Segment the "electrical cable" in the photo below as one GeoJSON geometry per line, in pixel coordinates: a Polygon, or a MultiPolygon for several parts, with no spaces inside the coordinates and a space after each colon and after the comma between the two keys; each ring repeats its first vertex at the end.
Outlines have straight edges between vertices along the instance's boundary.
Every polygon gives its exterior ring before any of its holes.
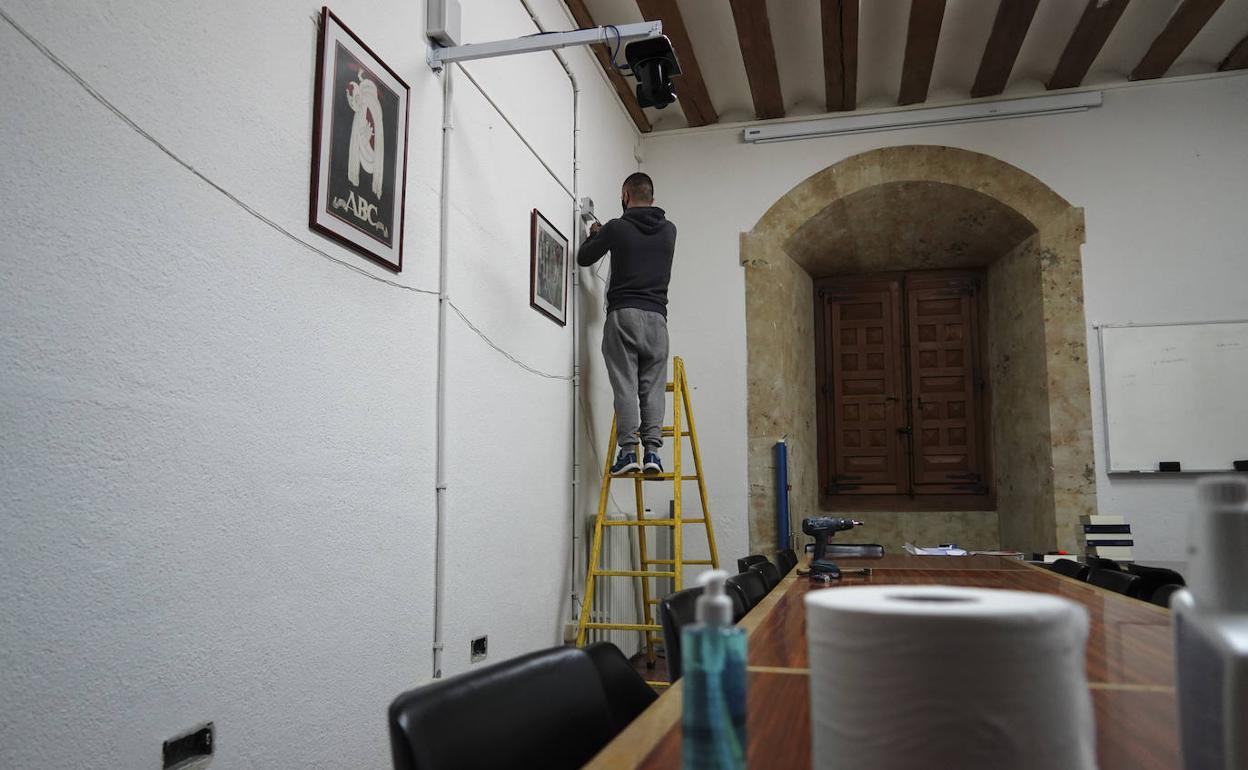
{"type": "MultiPolygon", "coordinates": [[[[250,215],[297,244],[327,260],[371,280],[402,290],[425,295],[438,296],[438,291],[415,287],[379,276],[331,254],[300,237],[248,204],[184,159],[146,130],[96,89],[83,77],[13,19],[4,9],[0,8],[0,17],[53,64],[73,80],[95,100],[135,132],[153,145],[172,160],[250,215]]],[[[524,370],[547,379],[570,381],[572,376],[549,373],[526,364],[493,341],[456,306],[450,302],[452,308],[468,327],[492,348],[513,363],[524,370]]]]}
{"type": "Polygon", "coordinates": [[[606,45],[610,52],[610,58],[612,66],[617,70],[625,69],[617,63],[618,54],[622,44],[622,36],[617,26],[613,24],[604,26],[603,44],[606,45]],[[611,47],[605,31],[610,31],[614,33],[616,39],[614,48],[611,47]]]}

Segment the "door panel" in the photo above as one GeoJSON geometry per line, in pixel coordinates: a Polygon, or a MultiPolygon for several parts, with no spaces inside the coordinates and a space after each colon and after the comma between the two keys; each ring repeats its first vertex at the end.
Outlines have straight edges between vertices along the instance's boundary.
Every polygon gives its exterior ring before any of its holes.
{"type": "Polygon", "coordinates": [[[831,285],[821,288],[825,350],[823,379],[826,419],[824,425],[827,454],[826,491],[830,494],[899,494],[909,490],[909,473],[900,429],[905,425],[903,398],[904,384],[901,350],[902,336],[900,286],[898,281],[872,281],[843,286],[831,285]]]}
{"type": "Polygon", "coordinates": [[[914,490],[916,494],[984,493],[983,466],[983,449],[980,445],[978,359],[977,279],[973,276],[956,276],[948,278],[923,278],[908,280],[906,286],[909,351],[909,386],[913,402],[914,464],[914,490]]]}

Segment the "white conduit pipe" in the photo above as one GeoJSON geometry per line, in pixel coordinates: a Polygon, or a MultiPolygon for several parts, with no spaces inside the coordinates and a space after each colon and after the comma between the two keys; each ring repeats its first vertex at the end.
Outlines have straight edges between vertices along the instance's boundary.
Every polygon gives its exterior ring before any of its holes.
{"type": "MultiPolygon", "coordinates": [[[[572,151],[572,220],[570,256],[572,279],[570,313],[572,332],[572,388],[570,442],[571,477],[569,510],[571,542],[570,547],[569,611],[571,619],[577,618],[577,544],[580,539],[580,532],[577,523],[577,509],[579,478],[579,460],[577,450],[580,374],[579,346],[580,342],[579,301],[579,269],[576,260],[579,249],[580,222],[579,159],[579,107],[580,89],[578,80],[562,52],[556,49],[552,52],[567,74],[572,88],[573,106],[572,151]]],[[[527,0],[519,0],[539,31],[543,33],[548,32],[527,0]]]]}
{"type": "Polygon", "coordinates": [[[443,69],[443,104],[439,228],[439,273],[436,380],[435,507],[435,555],[432,662],[433,678],[440,678],[443,646],[444,567],[445,544],[446,470],[445,451],[446,427],[446,366],[448,293],[447,268],[448,263],[449,177],[450,133],[453,129],[452,118],[452,67],[443,69]]]}
{"type": "MultiPolygon", "coordinates": [[[[443,68],[443,106],[439,227],[439,297],[437,355],[435,481],[435,557],[432,661],[433,679],[442,676],[443,630],[443,608],[445,604],[445,529],[447,492],[445,450],[446,428],[446,324],[449,301],[447,276],[448,254],[450,133],[453,129],[451,65],[443,68]]],[[[563,55],[558,50],[552,51],[570,80],[573,94],[573,169],[572,190],[568,188],[465,68],[460,68],[507,124],[572,199],[573,223],[570,256],[572,263],[573,284],[570,310],[573,348],[571,449],[572,477],[570,493],[570,514],[573,539],[571,549],[571,615],[576,616],[576,543],[579,538],[576,527],[577,488],[579,477],[576,436],[579,389],[579,329],[578,306],[579,275],[574,263],[579,249],[579,83],[563,55]]],[[[527,0],[519,0],[541,33],[546,31],[527,0]]]]}

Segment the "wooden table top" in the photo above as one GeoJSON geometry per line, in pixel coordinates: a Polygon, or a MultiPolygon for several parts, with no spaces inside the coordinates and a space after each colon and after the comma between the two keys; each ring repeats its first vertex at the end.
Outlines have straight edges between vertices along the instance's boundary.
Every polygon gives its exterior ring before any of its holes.
{"type": "MultiPolygon", "coordinates": [[[[848,576],[830,585],[817,584],[792,572],[738,624],[748,631],[748,731],[750,767],[805,770],[810,767],[809,673],[803,596],[811,590],[834,590],[840,585],[938,584],[1032,591],[1060,595],[1085,607],[1091,620],[1086,665],[1096,722],[1098,763],[1101,770],[1167,770],[1180,767],[1169,611],[1013,559],[991,556],[953,557],[888,555],[880,559],[836,559],[843,570],[871,567],[871,576],[848,576]]],[[[680,768],[681,685],[678,681],[586,766],[595,770],[630,768],[653,770],[680,768]]]]}

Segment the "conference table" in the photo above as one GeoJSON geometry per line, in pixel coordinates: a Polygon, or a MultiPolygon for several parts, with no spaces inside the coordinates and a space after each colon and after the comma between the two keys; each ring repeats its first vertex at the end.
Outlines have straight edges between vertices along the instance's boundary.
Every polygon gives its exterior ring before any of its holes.
{"type": "MultiPolygon", "coordinates": [[[[871,567],[871,576],[849,576],[827,585],[796,575],[805,565],[796,568],[738,623],[748,632],[747,730],[749,767],[771,770],[802,769],[811,767],[809,679],[804,600],[807,592],[857,585],[948,585],[1033,591],[1059,595],[1087,608],[1091,621],[1086,660],[1087,677],[1095,716],[1099,770],[1172,770],[1181,766],[1175,701],[1170,612],[1009,557],[978,555],[960,557],[887,555],[874,559],[836,559],[843,570],[871,567]]],[[[595,769],[669,770],[681,767],[681,683],[675,683],[586,766],[595,769]]]]}

